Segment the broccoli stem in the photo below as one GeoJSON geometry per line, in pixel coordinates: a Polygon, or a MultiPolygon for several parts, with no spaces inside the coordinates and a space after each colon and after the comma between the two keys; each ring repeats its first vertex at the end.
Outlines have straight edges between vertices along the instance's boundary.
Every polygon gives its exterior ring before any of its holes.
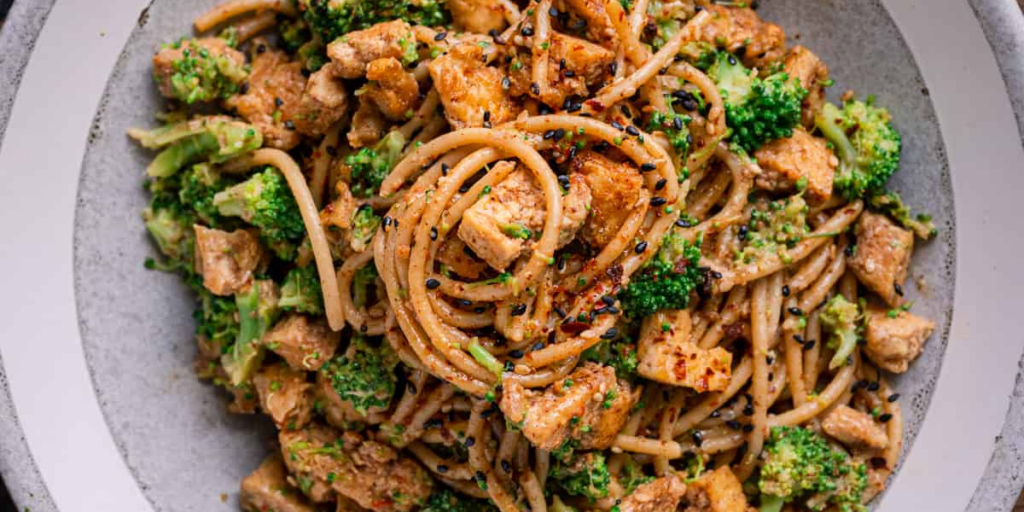
{"type": "Polygon", "coordinates": [[[783,498],[777,496],[762,494],[760,498],[761,504],[759,508],[759,512],[780,512],[782,509],[785,503],[783,498]]]}
{"type": "Polygon", "coordinates": [[[847,136],[843,127],[842,120],[842,114],[836,106],[830,103],[826,103],[816,116],[815,121],[816,126],[822,133],[834,146],[841,162],[844,167],[851,165],[856,162],[856,158],[857,152],[853,144],[847,136]]]}
{"type": "Polygon", "coordinates": [[[467,348],[472,357],[479,363],[493,373],[500,377],[504,370],[504,365],[480,344],[478,339],[474,338],[467,348]]]}

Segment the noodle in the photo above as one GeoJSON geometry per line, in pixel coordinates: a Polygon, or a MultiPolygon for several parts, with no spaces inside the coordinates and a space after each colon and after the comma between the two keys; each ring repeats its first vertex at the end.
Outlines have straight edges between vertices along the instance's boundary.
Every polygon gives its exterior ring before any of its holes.
{"type": "Polygon", "coordinates": [[[233,18],[246,13],[270,10],[279,12],[287,16],[294,17],[298,14],[293,2],[289,0],[231,0],[217,6],[194,20],[194,25],[197,31],[204,32],[233,18]]]}

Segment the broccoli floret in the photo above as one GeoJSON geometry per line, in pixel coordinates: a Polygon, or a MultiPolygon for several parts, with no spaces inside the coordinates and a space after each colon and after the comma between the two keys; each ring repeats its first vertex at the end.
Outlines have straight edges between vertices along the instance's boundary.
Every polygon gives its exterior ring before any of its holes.
{"type": "Polygon", "coordinates": [[[671,146],[675,149],[676,153],[681,159],[685,159],[688,153],[692,138],[687,126],[691,119],[689,116],[683,115],[670,110],[667,114],[660,111],[654,111],[651,116],[648,126],[648,131],[662,131],[667,138],[671,146]]]}
{"type": "Polygon", "coordinates": [[[868,197],[883,193],[887,181],[898,168],[902,143],[900,133],[891,125],[891,118],[887,110],[873,106],[873,101],[870,97],[866,102],[854,100],[847,101],[841,109],[830,103],[826,103],[816,117],[816,126],[835,148],[840,164],[834,178],[834,188],[849,200],[868,197]]]}
{"type": "Polygon", "coordinates": [[[247,290],[241,291],[235,295],[239,324],[236,340],[230,352],[222,355],[222,363],[232,385],[237,386],[247,381],[261,364],[264,354],[264,347],[260,342],[264,335],[278,317],[279,309],[276,294],[268,293],[266,287],[273,286],[272,282],[256,280],[247,290]]]}
{"type": "Polygon", "coordinates": [[[352,285],[351,284],[353,301],[356,307],[364,307],[370,304],[370,287],[374,285],[378,276],[377,269],[372,262],[358,269],[353,276],[352,285]]]}
{"type": "Polygon", "coordinates": [[[260,229],[261,239],[274,250],[279,258],[289,260],[294,258],[298,242],[305,236],[305,227],[295,199],[284,177],[275,168],[267,167],[264,171],[258,172],[245,181],[219,192],[214,196],[213,203],[221,215],[239,217],[260,229]]]}
{"type": "Polygon", "coordinates": [[[935,236],[938,231],[932,220],[931,216],[924,214],[912,215],[910,208],[904,204],[899,194],[891,191],[871,197],[868,204],[874,209],[886,214],[904,227],[911,230],[921,239],[927,240],[935,236]]]}
{"type": "Polygon", "coordinates": [[[571,495],[586,497],[591,502],[609,495],[610,474],[606,464],[605,456],[599,452],[587,452],[573,457],[569,464],[558,462],[550,469],[549,476],[551,483],[571,495]]]}
{"type": "Polygon", "coordinates": [[[447,487],[440,487],[433,492],[420,512],[497,512],[498,509],[487,501],[476,499],[456,493],[447,487]]]}
{"type": "MultiPolygon", "coordinates": [[[[146,229],[157,245],[161,253],[169,260],[161,269],[174,271],[181,270],[187,273],[191,272],[193,261],[194,233],[192,228],[191,217],[179,208],[156,208],[150,207],[143,211],[143,217],[146,229]]],[[[149,266],[157,268],[152,262],[149,266]]]]}
{"type": "Polygon", "coordinates": [[[389,406],[396,389],[397,378],[395,369],[399,361],[396,354],[387,343],[380,343],[377,347],[370,345],[361,335],[355,334],[352,339],[354,349],[351,356],[345,355],[336,356],[320,370],[329,378],[333,388],[342,399],[351,403],[355,411],[364,416],[372,409],[385,409],[389,406]]]}
{"type": "Polygon", "coordinates": [[[821,324],[831,330],[832,334],[827,346],[836,350],[835,354],[828,367],[832,369],[845,365],[847,359],[856,347],[859,336],[861,313],[859,306],[846,300],[842,295],[837,294],[827,302],[820,316],[821,324]]]}
{"type": "Polygon", "coordinates": [[[306,70],[313,72],[318,71],[328,60],[326,53],[326,48],[319,35],[312,32],[304,19],[286,20],[278,22],[278,28],[281,38],[283,48],[290,54],[294,54],[306,70]]]}
{"type": "Polygon", "coordinates": [[[807,93],[796,80],[790,80],[786,72],[777,72],[762,79],[744,67],[736,57],[726,52],[719,52],[709,74],[720,88],[725,106],[727,126],[732,130],[731,141],[751,153],[768,141],[791,137],[794,129],[800,122],[801,104],[807,93]]]}
{"type": "Polygon", "coordinates": [[[326,42],[331,42],[349,32],[368,28],[378,23],[400,19],[414,25],[437,26],[445,25],[450,17],[437,0],[368,0],[364,1],[348,0],[299,0],[299,5],[303,13],[303,17],[316,33],[326,42]]]}
{"type": "Polygon", "coordinates": [[[278,32],[280,36],[281,47],[288,53],[293,54],[303,45],[311,39],[312,35],[304,19],[283,19],[278,21],[277,26],[278,32]]]}
{"type": "Polygon", "coordinates": [[[240,86],[248,77],[248,71],[243,63],[238,63],[223,54],[212,52],[195,40],[180,40],[164,47],[180,48],[184,46],[181,58],[174,60],[172,66],[174,71],[169,80],[171,92],[175,98],[188,104],[225,99],[237,93],[240,86]]]}
{"type": "Polygon", "coordinates": [[[381,223],[381,217],[377,215],[369,205],[363,204],[354,212],[350,229],[351,240],[350,244],[353,250],[357,252],[362,252],[368,249],[370,243],[381,223]]]}
{"type": "Polygon", "coordinates": [[[279,305],[283,310],[292,311],[314,315],[322,315],[324,311],[321,286],[317,269],[312,265],[304,267],[298,267],[291,270],[285,277],[281,290],[279,305]]]}
{"type": "Polygon", "coordinates": [[[655,477],[644,473],[642,467],[631,457],[627,455],[626,462],[622,468],[622,473],[619,477],[619,481],[625,491],[624,495],[627,496],[633,493],[637,487],[655,480],[655,477]]]}
{"type": "Polygon", "coordinates": [[[217,344],[222,350],[226,350],[236,340],[239,331],[238,308],[236,301],[233,297],[223,297],[217,296],[201,288],[198,292],[200,307],[193,314],[196,324],[196,335],[217,344]]]}
{"type": "Polygon", "coordinates": [[[820,510],[829,504],[837,505],[844,512],[859,512],[865,510],[860,504],[860,499],[866,486],[866,468],[864,464],[853,463],[845,453],[832,449],[824,438],[810,430],[800,427],[773,427],[764,449],[765,461],[761,469],[758,485],[761,495],[761,512],[776,512],[782,508],[783,504],[809,497],[808,504],[812,510],[820,510]]]}
{"type": "Polygon", "coordinates": [[[147,174],[152,177],[166,178],[173,175],[186,165],[206,161],[213,163],[221,163],[242,155],[260,147],[262,143],[262,134],[254,126],[222,116],[210,116],[196,118],[150,130],[130,129],[128,134],[146,148],[151,149],[164,148],[154,159],[147,168],[147,174]]]}
{"type": "Polygon", "coordinates": [[[778,254],[783,262],[788,264],[791,260],[788,251],[803,239],[810,229],[806,222],[807,205],[801,194],[766,203],[765,205],[751,209],[750,219],[748,223],[740,228],[741,238],[744,242],[743,248],[736,254],[736,260],[746,264],[760,259],[767,254],[778,254]]]}
{"type": "Polygon", "coordinates": [[[692,245],[675,232],[670,232],[663,240],[662,246],[656,255],[647,262],[638,273],[633,276],[627,286],[618,296],[626,313],[633,318],[642,318],[664,309],[685,309],[689,303],[691,294],[702,282],[706,277],[705,272],[697,267],[701,256],[698,242],[692,245]]]}
{"type": "Polygon", "coordinates": [[[193,210],[198,218],[211,228],[217,228],[225,223],[225,220],[213,203],[215,194],[227,187],[230,183],[224,179],[210,164],[203,163],[195,165],[181,175],[181,188],[179,194],[180,201],[184,206],[193,210]]]}
{"type": "Polygon", "coordinates": [[[582,361],[594,361],[613,368],[618,378],[630,381],[634,381],[637,375],[638,357],[636,345],[627,339],[617,339],[613,340],[604,340],[583,352],[581,356],[582,361]]]}
{"type": "Polygon", "coordinates": [[[377,144],[372,148],[362,148],[357,152],[346,157],[345,163],[351,170],[351,192],[358,197],[371,197],[377,193],[381,184],[397,163],[406,142],[400,131],[395,130],[389,133],[377,144]]]}

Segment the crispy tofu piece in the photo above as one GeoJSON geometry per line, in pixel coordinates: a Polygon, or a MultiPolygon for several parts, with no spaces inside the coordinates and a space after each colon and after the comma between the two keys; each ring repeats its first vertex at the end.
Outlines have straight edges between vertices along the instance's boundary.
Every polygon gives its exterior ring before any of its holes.
{"type": "Polygon", "coordinates": [[[372,146],[381,140],[385,128],[387,124],[383,116],[375,104],[367,100],[361,100],[358,107],[353,116],[350,129],[346,136],[349,143],[355,149],[372,146]]]}
{"type": "Polygon", "coordinates": [[[306,381],[306,372],[294,370],[284,364],[274,364],[263,367],[253,378],[253,384],[259,397],[261,409],[272,418],[278,428],[294,430],[304,427],[311,420],[313,409],[313,386],[306,381]]]}
{"type": "Polygon", "coordinates": [[[835,170],[839,163],[838,159],[828,148],[824,139],[818,138],[799,128],[793,131],[793,137],[774,140],[764,145],[753,154],[764,172],[755,181],[758,188],[776,192],[790,193],[796,190],[798,181],[806,180],[807,197],[811,202],[820,203],[827,201],[831,197],[835,170]]]}
{"type": "MultiPolygon", "coordinates": [[[[521,167],[512,172],[464,213],[458,231],[458,237],[477,255],[496,270],[504,270],[522,254],[541,235],[545,220],[544,195],[531,172],[521,167]]],[[[570,178],[569,193],[562,197],[562,222],[559,229],[558,248],[562,247],[572,240],[586,218],[588,205],[591,199],[589,189],[580,178],[570,178]]]]}
{"type": "Polygon", "coordinates": [[[334,64],[328,64],[309,77],[292,120],[297,131],[304,135],[315,137],[325,134],[330,127],[344,116],[348,108],[348,93],[342,81],[335,76],[333,69],[334,64]]]}
{"type": "Polygon", "coordinates": [[[461,277],[473,280],[478,279],[486,269],[488,265],[484,262],[478,260],[468,253],[468,246],[457,237],[446,238],[439,248],[436,257],[437,261],[441,264],[447,267],[456,274],[461,277]]]}
{"type": "Polygon", "coordinates": [[[723,466],[713,471],[707,472],[687,487],[686,493],[689,504],[682,512],[753,512],[753,508],[749,506],[740,482],[728,466],[723,466]]]}
{"type": "Polygon", "coordinates": [[[301,137],[295,125],[299,115],[303,114],[301,102],[304,91],[307,85],[307,79],[302,73],[302,64],[297,61],[291,61],[286,53],[268,48],[264,43],[258,43],[257,48],[262,48],[263,52],[257,51],[252,62],[248,86],[244,93],[232,97],[225,103],[229,108],[233,108],[245,119],[260,129],[266,146],[284,150],[288,150],[299,144],[301,137]]]}
{"type": "Polygon", "coordinates": [[[590,215],[587,219],[581,232],[581,238],[593,247],[597,248],[604,247],[614,238],[639,201],[643,180],[638,170],[630,163],[617,163],[598,153],[590,151],[585,151],[578,154],[571,164],[572,172],[581,174],[593,197],[590,215]]]}
{"type": "Polygon", "coordinates": [[[408,115],[416,108],[419,98],[419,85],[414,76],[404,70],[401,63],[396,58],[383,58],[371,62],[367,67],[366,78],[372,82],[367,84],[362,94],[365,99],[373,102],[384,116],[393,121],[402,121],[408,119],[408,115]]]}
{"type": "Polygon", "coordinates": [[[335,186],[337,194],[335,200],[325,205],[320,212],[320,219],[322,224],[326,227],[335,227],[344,230],[348,230],[351,226],[352,218],[357,208],[357,204],[351,193],[347,184],[343,181],[338,181],[335,186]]]}
{"type": "Polygon", "coordinates": [[[744,7],[732,7],[710,4],[705,7],[712,15],[710,21],[695,31],[695,39],[715,45],[741,57],[747,67],[762,67],[783,58],[785,51],[785,33],[779,25],[763,21],[752,9],[744,7]],[[740,48],[745,48],[745,52],[739,53],[740,48]]]}
{"type": "Polygon", "coordinates": [[[701,393],[711,391],[722,391],[728,387],[731,377],[732,354],[723,348],[702,349],[682,337],[689,332],[690,315],[688,311],[663,311],[644,319],[638,350],[639,363],[637,372],[643,377],[666,384],[691,388],[701,393]],[[668,324],[674,327],[668,331],[663,331],[662,324],[668,324]]]}
{"type": "Polygon", "coordinates": [[[869,307],[865,331],[866,344],[864,350],[867,357],[879,367],[893,373],[904,373],[908,368],[910,363],[921,354],[924,344],[934,331],[935,325],[932,321],[908,312],[901,312],[894,318],[890,318],[888,312],[869,307]]]}
{"type": "Polygon", "coordinates": [[[455,45],[446,53],[433,60],[428,66],[431,77],[440,97],[448,121],[453,129],[484,126],[485,112],[491,125],[497,125],[514,119],[520,110],[518,106],[502,87],[503,74],[498,68],[488,66],[482,60],[484,49],[476,43],[490,38],[466,38],[461,42],[455,45]]]}
{"type": "Polygon", "coordinates": [[[587,35],[591,40],[602,41],[610,40],[614,38],[614,33],[609,16],[605,8],[605,4],[600,0],[564,0],[565,5],[569,11],[587,22],[587,35]]]}
{"type": "Polygon", "coordinates": [[[507,375],[503,381],[504,388],[499,406],[509,421],[522,425],[522,432],[533,444],[542,449],[553,450],[570,438],[578,440],[582,449],[604,449],[610,447],[618,433],[627,420],[633,401],[629,384],[617,378],[613,368],[593,363],[585,363],[574,370],[567,379],[559,380],[541,392],[525,388],[517,376],[507,375]]]}
{"type": "Polygon", "coordinates": [[[336,75],[348,79],[361,78],[367,71],[367,67],[372,61],[384,58],[401,59],[405,52],[406,45],[416,44],[410,25],[402,20],[395,20],[390,22],[380,23],[364,30],[350,32],[327,45],[327,53],[334,64],[333,70],[336,75]]]}
{"type": "Polygon", "coordinates": [[[258,468],[241,482],[241,490],[239,498],[241,508],[249,512],[314,512],[314,508],[305,498],[299,490],[293,487],[288,483],[285,467],[280,455],[275,453],[264,460],[258,468]]]}
{"type": "Polygon", "coordinates": [[[240,230],[228,232],[207,228],[198,224],[193,226],[196,235],[195,246],[195,269],[203,278],[204,287],[216,295],[225,296],[233,294],[252,283],[254,273],[264,260],[265,255],[256,237],[250,231],[240,230]]]}
{"type": "Polygon", "coordinates": [[[784,71],[788,73],[791,78],[798,80],[802,87],[808,91],[808,96],[803,100],[801,119],[802,125],[809,130],[813,128],[816,115],[820,110],[825,100],[825,84],[829,78],[829,71],[827,66],[813,53],[802,45],[798,45],[790,50],[784,62],[784,71]]]}
{"type": "Polygon", "coordinates": [[[856,228],[856,252],[848,261],[848,266],[860,281],[889,305],[893,307],[900,305],[901,297],[896,292],[896,286],[902,287],[905,280],[913,249],[914,241],[913,233],[897,226],[884,215],[865,211],[859,219],[856,228]]]}
{"type": "Polygon", "coordinates": [[[170,46],[161,49],[153,56],[153,74],[159,90],[163,97],[175,99],[171,83],[171,77],[177,72],[174,63],[182,59],[186,51],[193,53],[205,50],[212,56],[224,56],[237,65],[242,65],[245,61],[245,54],[227,45],[226,40],[219,37],[207,37],[194,40],[183,40],[178,48],[170,46]]]}
{"type": "Polygon", "coordinates": [[[391,447],[363,437],[352,431],[340,433],[329,427],[313,424],[299,431],[281,431],[279,437],[285,462],[290,472],[301,482],[307,482],[301,487],[313,501],[320,503],[328,501],[336,495],[346,497],[365,509],[384,512],[407,512],[415,509],[429,497],[433,486],[432,479],[416,461],[401,455],[391,447]]]}
{"type": "Polygon", "coordinates": [[[444,4],[451,13],[455,26],[465,31],[480,34],[487,34],[492,30],[501,31],[506,25],[504,8],[499,0],[449,0],[444,4]]]}
{"type": "Polygon", "coordinates": [[[829,436],[848,446],[866,447],[879,450],[885,448],[888,443],[888,437],[882,426],[874,421],[871,415],[845,405],[838,405],[827,414],[822,422],[822,429],[829,436]]]}
{"type": "Polygon", "coordinates": [[[675,511],[686,495],[687,487],[676,475],[668,475],[638,486],[630,495],[623,499],[618,508],[619,512],[656,512],[675,511]]]}
{"type": "Polygon", "coordinates": [[[340,333],[331,330],[324,319],[320,318],[312,319],[302,315],[292,314],[281,320],[269,331],[265,334],[262,340],[263,344],[283,358],[293,368],[298,370],[313,371],[319,370],[334,354],[340,339],[340,333]]]}
{"type": "Polygon", "coordinates": [[[529,53],[523,52],[519,54],[517,61],[522,66],[511,66],[509,75],[511,82],[509,93],[514,96],[529,95],[551,106],[561,106],[567,97],[574,95],[585,97],[590,95],[588,85],[596,84],[605,73],[606,67],[614,61],[615,54],[606,48],[582,39],[553,32],[550,41],[547,77],[547,86],[542,95],[538,95],[531,89],[532,77],[531,57],[529,53]]]}

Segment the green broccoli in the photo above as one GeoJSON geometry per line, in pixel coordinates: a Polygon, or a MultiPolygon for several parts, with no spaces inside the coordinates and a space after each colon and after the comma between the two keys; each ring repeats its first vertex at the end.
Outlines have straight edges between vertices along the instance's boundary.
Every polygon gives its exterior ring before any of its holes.
{"type": "Polygon", "coordinates": [[[586,497],[591,502],[608,496],[611,477],[606,462],[604,454],[597,452],[589,452],[581,454],[576,454],[569,463],[556,462],[549,471],[549,482],[571,495],[586,497]]]}
{"type": "Polygon", "coordinates": [[[812,510],[823,510],[827,504],[835,505],[843,512],[862,512],[866,510],[859,502],[867,485],[866,465],[852,462],[845,452],[832,449],[824,438],[810,430],[800,427],[772,427],[764,449],[765,460],[760,472],[758,485],[761,495],[761,512],[778,512],[787,503],[808,498],[807,503],[812,510]]]}
{"type": "Polygon", "coordinates": [[[362,204],[353,214],[350,232],[352,249],[358,252],[362,252],[368,249],[372,239],[379,227],[382,220],[380,216],[376,215],[372,208],[367,204],[362,204]]]}
{"type": "MultiPolygon", "coordinates": [[[[182,56],[171,63],[174,71],[169,80],[170,91],[175,98],[188,104],[225,99],[237,93],[241,85],[248,77],[248,71],[244,63],[239,63],[222,53],[213,53],[199,41],[190,39],[163,46],[167,48],[182,49],[182,56]]],[[[163,77],[155,76],[159,82],[163,77]]]]}
{"type": "Polygon", "coordinates": [[[329,61],[326,52],[326,48],[319,35],[312,32],[305,20],[300,18],[295,20],[285,20],[278,23],[278,28],[281,38],[283,48],[289,53],[295,55],[299,61],[303,63],[303,67],[310,72],[316,72],[329,61]]]}
{"type": "Polygon", "coordinates": [[[198,290],[200,307],[192,314],[196,322],[196,335],[217,344],[224,351],[234,343],[238,335],[239,330],[238,309],[236,301],[233,297],[223,297],[217,296],[204,289],[198,290]]]}
{"type": "Polygon", "coordinates": [[[374,264],[371,262],[357,270],[354,274],[351,287],[352,291],[353,301],[356,307],[367,307],[370,303],[370,287],[374,285],[378,276],[377,270],[374,264]]]}
{"type": "Polygon", "coordinates": [[[225,224],[225,220],[214,205],[213,200],[215,194],[227,187],[230,183],[221,176],[210,164],[202,163],[193,166],[181,175],[181,186],[179,197],[182,204],[193,210],[198,218],[209,227],[218,228],[225,224]]]}
{"type": "Polygon", "coordinates": [[[868,197],[883,193],[886,183],[899,166],[902,143],[900,133],[891,125],[891,117],[886,109],[875,107],[871,97],[865,102],[854,100],[847,101],[841,109],[830,103],[826,103],[816,117],[816,126],[835,148],[840,164],[834,178],[834,189],[850,200],[868,197]]]}
{"type": "Polygon", "coordinates": [[[924,214],[912,215],[909,207],[905,206],[899,194],[894,192],[888,192],[871,197],[868,204],[874,209],[886,214],[904,227],[911,230],[921,239],[927,240],[935,236],[938,231],[932,220],[931,216],[924,214]]]}
{"type": "Polygon", "coordinates": [[[634,381],[637,375],[638,357],[636,345],[627,339],[617,339],[613,340],[604,340],[584,351],[581,355],[581,361],[594,361],[613,368],[618,378],[630,381],[634,381]]]}
{"type": "Polygon", "coordinates": [[[733,131],[730,140],[749,152],[753,152],[766,142],[777,139],[792,137],[793,129],[800,124],[801,104],[807,93],[796,80],[790,80],[787,73],[778,72],[763,78],[756,76],[748,69],[744,67],[736,57],[726,52],[719,52],[709,71],[710,76],[720,88],[725,106],[727,126],[733,131]]]}
{"type": "Polygon", "coordinates": [[[128,134],[143,146],[149,149],[164,148],[154,159],[147,168],[147,174],[152,177],[165,178],[173,175],[186,165],[206,161],[213,163],[221,163],[242,155],[258,148],[262,145],[262,134],[254,126],[222,116],[205,116],[160,127],[153,130],[129,129],[128,134]]]}
{"type": "Polygon", "coordinates": [[[304,19],[289,19],[285,18],[279,20],[277,24],[277,29],[280,36],[281,47],[289,54],[293,54],[297,52],[301,46],[305,44],[311,39],[312,35],[310,30],[304,19]]]}
{"type": "Polygon", "coordinates": [[[829,365],[830,370],[845,365],[847,359],[856,347],[859,336],[861,313],[859,306],[846,300],[842,295],[837,294],[827,302],[820,316],[821,324],[831,330],[833,334],[828,342],[829,348],[833,348],[836,352],[829,365]]]}
{"type": "Polygon", "coordinates": [[[740,228],[741,238],[744,242],[743,248],[736,253],[736,260],[745,264],[761,259],[766,254],[778,254],[783,262],[788,264],[791,260],[788,251],[803,239],[810,229],[806,222],[807,204],[800,194],[768,202],[764,206],[752,208],[749,222],[740,228]]]}
{"type": "Polygon", "coordinates": [[[498,512],[497,508],[486,500],[480,500],[459,494],[446,487],[440,487],[433,492],[420,512],[498,512]]]}
{"type": "Polygon", "coordinates": [[[324,311],[321,286],[317,269],[312,264],[305,267],[297,267],[288,272],[281,288],[281,297],[278,305],[284,310],[315,315],[322,315],[324,311]]]}
{"type": "Polygon", "coordinates": [[[143,211],[143,216],[145,227],[161,252],[169,260],[159,267],[155,262],[147,262],[147,267],[173,271],[182,271],[188,274],[192,273],[193,265],[193,249],[195,240],[191,215],[180,208],[166,207],[159,207],[155,208],[151,206],[143,211]]]}
{"type": "Polygon", "coordinates": [[[345,158],[345,163],[351,170],[351,180],[350,189],[355,197],[371,197],[377,193],[382,183],[398,161],[406,142],[400,131],[394,129],[372,148],[363,148],[345,158]]]}
{"type": "Polygon", "coordinates": [[[264,171],[255,173],[247,180],[217,193],[213,199],[213,204],[221,215],[232,217],[239,217],[260,229],[261,239],[276,252],[277,256],[284,260],[292,260],[295,256],[297,245],[305,235],[305,226],[294,197],[284,177],[275,168],[267,167],[264,171]]]}
{"type": "Polygon", "coordinates": [[[365,1],[343,0],[299,0],[299,6],[303,13],[303,17],[324,42],[331,42],[349,32],[368,28],[378,23],[400,19],[414,25],[437,26],[445,26],[449,18],[441,3],[436,0],[369,0],[365,1]]]}
{"type": "Polygon", "coordinates": [[[619,293],[618,297],[622,304],[623,311],[633,318],[642,318],[664,309],[685,309],[689,303],[691,294],[704,279],[704,271],[698,268],[700,257],[700,241],[693,245],[674,232],[670,232],[663,240],[662,246],[656,255],[647,262],[630,280],[626,288],[619,293]]]}
{"type": "Polygon", "coordinates": [[[372,410],[388,409],[396,389],[397,378],[395,370],[399,360],[389,344],[383,342],[376,346],[369,345],[362,335],[356,333],[352,338],[354,349],[351,356],[347,355],[336,356],[321,369],[324,375],[329,378],[333,388],[342,399],[351,403],[355,411],[364,416],[372,410]]]}
{"type": "MultiPolygon", "coordinates": [[[[642,467],[631,456],[627,455],[626,462],[622,468],[622,473],[618,479],[625,492],[625,496],[630,495],[639,486],[655,480],[655,477],[644,473],[642,467]]],[[[693,458],[699,458],[698,455],[693,458]]]]}
{"type": "Polygon", "coordinates": [[[675,150],[677,155],[683,160],[687,157],[692,139],[687,126],[691,119],[689,116],[679,114],[671,110],[667,114],[657,110],[652,113],[651,118],[648,124],[648,131],[662,131],[666,136],[670,144],[675,150]]]}
{"type": "Polygon", "coordinates": [[[256,280],[247,290],[240,291],[235,296],[239,321],[237,337],[231,351],[222,355],[222,365],[227,373],[231,384],[237,386],[247,381],[261,364],[264,354],[264,347],[261,343],[261,339],[278,317],[279,311],[276,292],[271,289],[275,286],[271,281],[256,280]]]}

